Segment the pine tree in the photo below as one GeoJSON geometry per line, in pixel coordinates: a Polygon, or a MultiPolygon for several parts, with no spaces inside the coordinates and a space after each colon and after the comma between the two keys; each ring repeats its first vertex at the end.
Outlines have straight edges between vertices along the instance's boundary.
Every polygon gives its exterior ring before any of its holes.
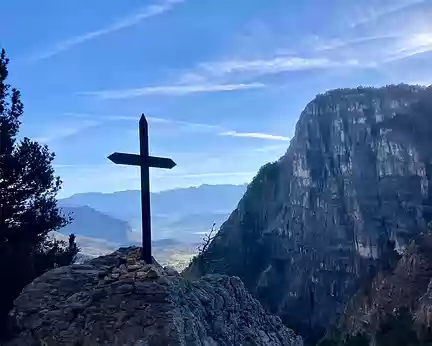
{"type": "Polygon", "coordinates": [[[13,302],[24,286],[33,280],[36,276],[53,267],[69,264],[73,261],[78,251],[75,242],[75,237],[71,235],[69,246],[63,242],[50,239],[49,232],[57,230],[69,223],[71,219],[62,215],[56,204],[56,196],[61,186],[61,179],[54,176],[54,171],[51,165],[54,157],[46,145],[42,145],[27,138],[19,141],[17,137],[23,113],[23,105],[20,99],[20,93],[16,88],[11,89],[6,82],[8,75],[8,59],[3,49],[0,56],[0,275],[2,283],[2,288],[0,298],[0,338],[6,335],[7,315],[12,306],[13,302]]]}

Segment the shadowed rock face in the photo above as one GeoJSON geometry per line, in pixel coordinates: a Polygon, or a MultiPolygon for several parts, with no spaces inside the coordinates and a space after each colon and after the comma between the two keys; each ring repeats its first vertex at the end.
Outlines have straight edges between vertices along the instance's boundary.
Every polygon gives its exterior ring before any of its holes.
{"type": "Polygon", "coordinates": [[[156,264],[151,266],[138,261],[139,248],[123,248],[109,256],[101,257],[82,265],[74,265],[49,271],[27,286],[16,300],[10,316],[14,323],[17,335],[7,346],[54,345],[80,345],[84,346],[105,345],[145,345],[149,346],[190,345],[210,346],[217,345],[274,345],[303,346],[302,339],[284,326],[279,318],[267,314],[259,303],[248,294],[239,278],[216,275],[207,276],[193,283],[182,278],[173,269],[163,268],[156,264]]]}
{"type": "Polygon", "coordinates": [[[404,309],[412,316],[416,329],[420,332],[432,326],[431,314],[432,272],[432,234],[430,230],[427,235],[422,236],[411,243],[393,269],[379,272],[370,284],[365,285],[356,293],[347,305],[341,318],[338,326],[341,336],[361,334],[366,335],[370,340],[374,340],[381,326],[390,319],[404,309]]]}
{"type": "Polygon", "coordinates": [[[413,105],[429,91],[419,87],[400,85],[377,89],[371,88],[345,89],[331,91],[316,97],[303,111],[297,125],[295,135],[287,152],[279,161],[264,166],[258,173],[240,202],[206,252],[196,259],[185,272],[185,276],[196,277],[209,273],[221,273],[240,277],[248,288],[269,311],[280,316],[287,325],[313,340],[318,338],[334,321],[346,302],[363,283],[374,274],[373,268],[386,262],[386,253],[395,246],[400,251],[406,247],[411,236],[423,231],[427,223],[425,209],[429,202],[429,165],[420,148],[407,139],[406,132],[422,126],[416,123],[411,127],[390,130],[387,125],[398,114],[411,116],[413,105]]]}

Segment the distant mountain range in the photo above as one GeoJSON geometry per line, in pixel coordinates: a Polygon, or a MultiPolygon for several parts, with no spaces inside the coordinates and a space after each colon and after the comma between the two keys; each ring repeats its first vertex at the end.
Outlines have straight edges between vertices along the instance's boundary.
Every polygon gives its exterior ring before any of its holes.
{"type": "MultiPolygon", "coordinates": [[[[231,212],[238,202],[246,190],[246,185],[200,185],[202,186],[169,190],[151,194],[151,207],[153,215],[174,215],[199,214],[205,212],[231,212]]],[[[86,205],[106,214],[122,219],[128,219],[140,216],[140,190],[128,190],[111,193],[95,193],[95,192],[76,194],[59,201],[60,205],[65,206],[81,206],[86,205]]]]}
{"type": "Polygon", "coordinates": [[[86,205],[80,206],[67,206],[63,205],[62,207],[64,214],[71,215],[73,218],[72,222],[61,230],[61,233],[66,234],[74,234],[93,238],[102,239],[108,242],[124,243],[128,240],[128,235],[132,232],[132,228],[127,221],[121,220],[96,210],[86,205]]]}
{"type": "MultiPolygon", "coordinates": [[[[218,228],[227,218],[243,195],[246,189],[246,185],[201,185],[203,186],[171,190],[151,194],[152,230],[154,240],[171,239],[188,243],[193,243],[198,241],[202,238],[202,234],[208,232],[215,222],[218,228]]],[[[64,234],[74,233],[79,236],[94,238],[126,245],[132,242],[137,243],[141,238],[141,203],[139,190],[131,190],[111,193],[88,193],[76,194],[64,199],[59,200],[59,205],[66,214],[72,213],[74,219],[72,223],[59,231],[64,234]]]]}

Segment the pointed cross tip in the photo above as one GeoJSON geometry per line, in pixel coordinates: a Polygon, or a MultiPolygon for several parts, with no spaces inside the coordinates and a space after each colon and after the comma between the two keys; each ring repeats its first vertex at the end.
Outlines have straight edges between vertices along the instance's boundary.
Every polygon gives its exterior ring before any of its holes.
{"type": "Polygon", "coordinates": [[[144,122],[147,123],[147,120],[145,115],[144,114],[144,113],[141,114],[140,123],[144,122]]]}
{"type": "Polygon", "coordinates": [[[113,153],[111,154],[107,157],[110,161],[115,162],[116,154],[117,153],[113,153]]]}

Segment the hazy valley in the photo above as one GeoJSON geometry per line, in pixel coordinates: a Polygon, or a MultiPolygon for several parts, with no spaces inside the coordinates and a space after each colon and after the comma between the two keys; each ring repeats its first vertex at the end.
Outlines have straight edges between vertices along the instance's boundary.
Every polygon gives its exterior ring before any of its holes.
{"type": "MultiPolygon", "coordinates": [[[[220,227],[226,220],[246,190],[246,185],[203,185],[198,187],[165,191],[151,194],[152,210],[152,232],[154,251],[154,256],[163,264],[170,264],[181,270],[187,266],[192,256],[196,255],[203,238],[213,227],[220,227]]],[[[111,252],[121,247],[141,243],[141,211],[140,192],[136,190],[110,193],[93,193],[77,194],[65,199],[59,200],[59,205],[65,214],[70,214],[73,218],[71,223],[60,230],[63,238],[72,233],[77,236],[77,242],[81,249],[81,258],[88,258],[111,252]]]]}

